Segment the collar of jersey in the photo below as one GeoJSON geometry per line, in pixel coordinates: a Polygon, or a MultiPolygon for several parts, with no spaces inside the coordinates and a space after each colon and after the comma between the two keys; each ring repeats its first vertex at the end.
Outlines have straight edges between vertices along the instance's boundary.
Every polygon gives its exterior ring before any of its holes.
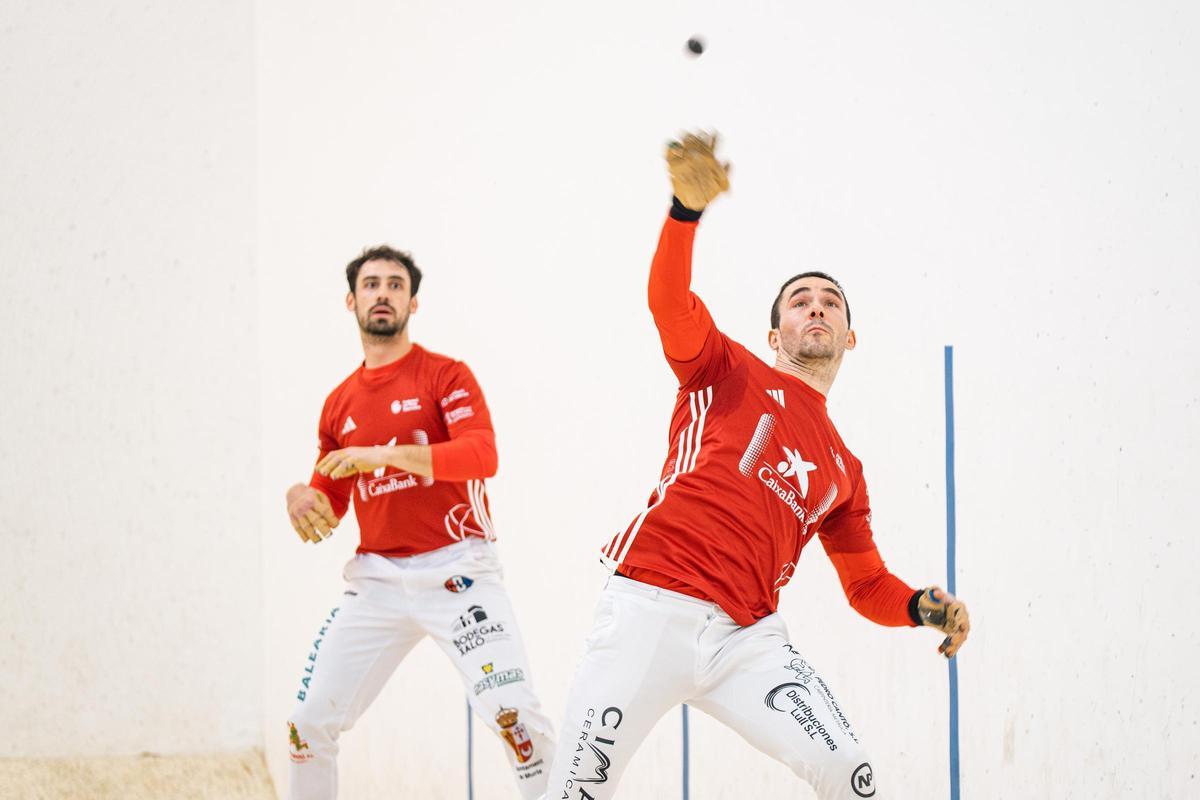
{"type": "Polygon", "coordinates": [[[820,405],[825,406],[827,397],[800,378],[777,369],[772,368],[775,373],[799,388],[805,394],[814,401],[819,402],[820,405]]]}
{"type": "Polygon", "coordinates": [[[422,349],[415,342],[408,353],[394,361],[376,368],[369,368],[365,366],[365,360],[359,371],[359,377],[362,382],[368,385],[377,385],[392,379],[405,370],[412,361],[417,352],[422,349]]]}

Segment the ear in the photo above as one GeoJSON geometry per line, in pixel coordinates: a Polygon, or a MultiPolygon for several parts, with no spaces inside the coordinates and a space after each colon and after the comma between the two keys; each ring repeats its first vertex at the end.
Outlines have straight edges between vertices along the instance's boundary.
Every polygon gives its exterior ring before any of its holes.
{"type": "Polygon", "coordinates": [[[351,311],[355,311],[355,296],[353,292],[348,292],[346,296],[346,308],[351,311]]]}
{"type": "Polygon", "coordinates": [[[845,350],[853,350],[856,345],[856,335],[854,330],[849,330],[847,334],[845,350]]]}
{"type": "Polygon", "coordinates": [[[771,329],[768,333],[768,344],[772,351],[778,352],[780,344],[780,334],[778,329],[771,329]]]}
{"type": "Polygon", "coordinates": [[[418,299],[415,295],[410,299],[409,310],[410,314],[415,313],[418,309],[418,299]]]}

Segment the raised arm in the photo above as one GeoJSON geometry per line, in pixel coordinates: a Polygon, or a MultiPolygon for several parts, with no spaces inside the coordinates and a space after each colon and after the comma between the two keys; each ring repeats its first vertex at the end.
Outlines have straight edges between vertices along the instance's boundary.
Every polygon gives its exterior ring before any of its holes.
{"type": "Polygon", "coordinates": [[[692,252],[699,213],[686,210],[676,198],[669,218],[664,224],[651,267],[648,286],[648,304],[661,339],[665,355],[672,361],[689,362],[698,356],[714,324],[704,304],[690,289],[692,252]]]}
{"type": "Polygon", "coordinates": [[[667,148],[666,159],[674,193],[672,209],[664,225],[651,267],[648,286],[648,301],[666,356],[682,385],[686,385],[704,365],[700,357],[708,339],[715,331],[713,320],[702,302],[691,290],[692,251],[697,224],[703,210],[717,195],[728,189],[727,166],[720,163],[713,153],[717,138],[686,135],[681,142],[672,142],[667,148]]]}

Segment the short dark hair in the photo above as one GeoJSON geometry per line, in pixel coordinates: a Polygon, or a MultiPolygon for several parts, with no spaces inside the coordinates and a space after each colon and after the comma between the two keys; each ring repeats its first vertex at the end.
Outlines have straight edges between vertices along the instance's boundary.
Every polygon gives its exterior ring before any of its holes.
{"type": "Polygon", "coordinates": [[[845,304],[848,327],[850,323],[850,308],[845,291],[839,282],[834,278],[826,273],[819,271],[808,271],[795,275],[784,282],[772,304],[770,317],[772,330],[778,328],[781,319],[780,302],[783,297],[784,290],[792,283],[797,280],[808,277],[817,277],[833,283],[841,293],[845,304]]]}
{"type": "Polygon", "coordinates": [[[422,276],[421,270],[417,267],[410,253],[397,250],[385,244],[366,249],[346,266],[346,275],[351,294],[355,293],[357,277],[362,267],[366,262],[374,260],[383,260],[399,264],[405,267],[409,276],[411,287],[411,296],[416,296],[418,291],[422,276]]]}

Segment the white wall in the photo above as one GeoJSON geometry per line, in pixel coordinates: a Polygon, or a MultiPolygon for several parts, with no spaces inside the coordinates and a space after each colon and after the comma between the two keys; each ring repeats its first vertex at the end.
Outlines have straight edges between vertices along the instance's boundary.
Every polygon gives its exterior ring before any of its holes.
{"type": "Polygon", "coordinates": [[[5,521],[0,534],[0,756],[47,756],[224,750],[261,743],[259,685],[261,619],[258,490],[258,385],[254,241],[252,14],[243,4],[5,3],[0,26],[0,198],[0,495],[5,521]]]}

